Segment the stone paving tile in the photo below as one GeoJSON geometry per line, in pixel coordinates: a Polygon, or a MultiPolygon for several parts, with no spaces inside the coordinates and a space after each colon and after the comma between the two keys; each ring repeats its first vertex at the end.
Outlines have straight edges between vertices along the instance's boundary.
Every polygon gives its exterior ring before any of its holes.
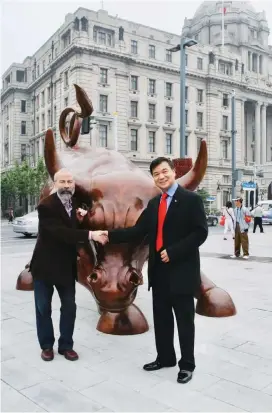
{"type": "Polygon", "coordinates": [[[1,379],[1,412],[41,412],[46,411],[35,403],[30,400],[19,392],[14,389],[3,381],[1,379]]]}
{"type": "Polygon", "coordinates": [[[272,395],[272,382],[271,384],[263,389],[263,392],[270,395],[271,397],[272,395]]]}
{"type": "Polygon", "coordinates": [[[234,405],[240,408],[250,412],[271,412],[272,408],[272,397],[262,392],[256,390],[250,389],[241,385],[229,382],[225,380],[220,380],[219,382],[213,385],[208,389],[204,390],[204,394],[214,398],[234,405]]]}
{"type": "MultiPolygon", "coordinates": [[[[113,374],[113,380],[109,380],[81,391],[82,394],[103,405],[111,411],[122,412],[130,411],[131,412],[135,411],[140,412],[161,412],[166,411],[168,406],[164,402],[160,402],[138,392],[137,392],[114,381],[115,378],[113,374]]],[[[131,377],[127,377],[128,382],[131,377]]]]}
{"type": "Polygon", "coordinates": [[[78,392],[74,391],[60,383],[59,381],[54,380],[47,382],[36,385],[23,390],[21,392],[30,399],[44,409],[51,412],[96,412],[100,409],[104,407],[102,404],[99,404],[89,398],[78,392]]]}

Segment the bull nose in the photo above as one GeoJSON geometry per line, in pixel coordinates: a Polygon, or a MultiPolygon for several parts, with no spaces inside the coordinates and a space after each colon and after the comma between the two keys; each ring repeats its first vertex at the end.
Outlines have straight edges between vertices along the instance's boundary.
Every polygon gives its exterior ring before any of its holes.
{"type": "Polygon", "coordinates": [[[134,285],[138,286],[138,285],[142,284],[142,279],[141,275],[140,275],[136,272],[134,271],[133,270],[129,276],[129,282],[134,285]]]}
{"type": "Polygon", "coordinates": [[[89,278],[92,283],[96,283],[98,280],[98,274],[95,272],[93,272],[93,273],[89,275],[89,278]]]}

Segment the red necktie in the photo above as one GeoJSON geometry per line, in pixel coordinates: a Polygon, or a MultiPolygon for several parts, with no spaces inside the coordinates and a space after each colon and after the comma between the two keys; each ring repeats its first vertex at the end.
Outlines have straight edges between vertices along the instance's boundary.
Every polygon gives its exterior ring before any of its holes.
{"type": "Polygon", "coordinates": [[[160,204],[158,210],[158,226],[157,231],[156,246],[156,250],[158,251],[162,248],[163,244],[163,226],[167,211],[167,203],[166,199],[168,196],[168,194],[167,193],[163,193],[162,195],[160,204]]]}

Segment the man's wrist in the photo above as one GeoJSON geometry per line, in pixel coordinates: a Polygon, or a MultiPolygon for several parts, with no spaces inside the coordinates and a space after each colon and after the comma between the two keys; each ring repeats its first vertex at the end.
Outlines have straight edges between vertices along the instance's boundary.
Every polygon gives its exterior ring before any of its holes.
{"type": "Polygon", "coordinates": [[[92,240],[92,231],[89,231],[88,239],[91,240],[92,240]]]}

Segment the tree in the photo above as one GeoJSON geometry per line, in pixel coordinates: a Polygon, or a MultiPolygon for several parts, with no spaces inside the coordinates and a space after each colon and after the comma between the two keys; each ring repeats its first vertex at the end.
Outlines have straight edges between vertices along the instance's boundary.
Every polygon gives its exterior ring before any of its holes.
{"type": "Polygon", "coordinates": [[[201,197],[204,204],[205,211],[207,208],[208,210],[209,204],[209,202],[207,200],[208,197],[210,196],[208,192],[205,188],[202,188],[197,190],[197,194],[201,197]]]}

